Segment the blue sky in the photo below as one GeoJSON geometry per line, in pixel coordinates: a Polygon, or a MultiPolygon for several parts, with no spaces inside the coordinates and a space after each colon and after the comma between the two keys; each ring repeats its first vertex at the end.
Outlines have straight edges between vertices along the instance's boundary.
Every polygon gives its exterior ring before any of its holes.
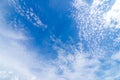
{"type": "Polygon", "coordinates": [[[33,18],[30,22],[25,16],[23,16],[15,10],[17,9],[12,6],[11,7],[12,12],[9,14],[15,17],[9,17],[8,19],[11,23],[11,20],[17,19],[19,19],[15,21],[15,23],[20,24],[22,23],[25,27],[24,28],[26,31],[27,29],[28,35],[32,37],[31,44],[35,46],[39,49],[40,48],[42,48],[42,51],[44,54],[45,56],[45,53],[50,53],[46,55],[46,56],[50,55],[51,57],[55,55],[53,54],[56,53],[51,51],[55,51],[51,48],[54,43],[51,39],[51,37],[58,39],[59,39],[64,43],[70,43],[70,39],[74,39],[73,40],[75,44],[78,40],[78,36],[76,28],[74,27],[73,26],[77,25],[76,24],[73,20],[71,12],[72,12],[73,8],[71,5],[72,1],[68,1],[68,0],[63,1],[57,0],[59,1],[50,0],[52,1],[46,0],[47,1],[39,0],[37,1],[33,4],[34,1],[28,1],[30,0],[26,1],[19,1],[20,4],[19,4],[23,10],[30,9],[31,7],[33,11],[36,16],[39,17],[43,24],[44,24],[48,27],[46,29],[44,25],[37,25],[39,26],[34,25],[31,21],[35,21],[34,20],[33,18]],[[47,52],[43,52],[44,51],[48,51],[47,52]],[[25,2],[25,5],[24,4],[25,2]],[[25,6],[25,9],[24,8],[25,6]]]}
{"type": "Polygon", "coordinates": [[[119,0],[35,0],[1,0],[0,3],[0,80],[102,80],[100,79],[107,80],[119,80],[120,76],[120,71],[118,71],[120,68],[120,16],[119,18],[120,12],[120,4],[119,0]]]}

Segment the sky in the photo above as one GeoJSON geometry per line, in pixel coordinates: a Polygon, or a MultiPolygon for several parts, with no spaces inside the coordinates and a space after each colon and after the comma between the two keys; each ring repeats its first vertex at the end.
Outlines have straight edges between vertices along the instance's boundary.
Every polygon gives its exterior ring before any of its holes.
{"type": "Polygon", "coordinates": [[[0,0],[0,80],[102,80],[119,80],[120,78],[120,32],[120,8],[119,10],[120,4],[120,0],[0,0]]]}

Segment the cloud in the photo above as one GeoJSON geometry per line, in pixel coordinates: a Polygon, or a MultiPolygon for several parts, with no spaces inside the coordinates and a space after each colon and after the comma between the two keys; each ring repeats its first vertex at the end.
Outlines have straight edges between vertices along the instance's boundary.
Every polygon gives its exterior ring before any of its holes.
{"type": "MultiPolygon", "coordinates": [[[[5,17],[1,13],[0,16],[0,67],[0,79],[3,80],[102,80],[100,79],[108,80],[112,80],[119,79],[120,71],[117,70],[120,68],[119,63],[119,50],[115,50],[111,51],[110,49],[114,47],[112,44],[117,40],[118,43],[119,41],[119,36],[114,38],[112,38],[113,41],[109,42],[111,39],[110,37],[107,37],[107,30],[111,29],[112,28],[108,26],[106,30],[106,24],[109,24],[107,23],[105,24],[106,20],[104,18],[104,14],[102,10],[101,9],[102,6],[98,8],[99,5],[106,5],[110,6],[108,4],[104,4],[104,1],[100,0],[94,0],[92,4],[88,5],[87,3],[82,0],[75,0],[73,4],[73,7],[77,9],[76,10],[73,14],[76,22],[78,26],[77,27],[79,31],[79,35],[80,41],[77,45],[66,44],[62,43],[63,42],[58,39],[54,40],[55,43],[62,45],[63,46],[60,46],[53,44],[53,48],[58,54],[57,58],[53,60],[51,60],[43,59],[41,55],[39,58],[37,54],[41,54],[33,50],[31,50],[24,44],[21,42],[27,42],[29,41],[29,37],[28,37],[21,31],[15,31],[12,27],[12,25],[6,23],[5,17]],[[108,40],[106,44],[105,42],[104,44],[104,40],[106,43],[106,39],[108,40]],[[85,47],[89,47],[87,51],[85,47]],[[84,42],[85,40],[86,44],[84,42]]],[[[113,28],[112,27],[113,32],[111,33],[115,33],[113,28]]],[[[27,13],[31,14],[30,12],[27,13]]],[[[2,12],[1,10],[0,13],[2,12]]]]}
{"type": "MultiPolygon", "coordinates": [[[[26,38],[20,34],[11,30],[7,29],[9,28],[1,29],[5,27],[3,25],[2,25],[0,25],[1,26],[3,26],[3,27],[1,27],[0,32],[1,30],[0,35],[0,68],[3,67],[2,71],[1,72],[0,70],[1,74],[5,75],[7,76],[5,78],[9,78],[8,77],[7,75],[10,74],[14,73],[14,74],[12,78],[17,77],[17,75],[20,76],[18,75],[23,75],[27,77],[27,78],[32,77],[32,73],[30,71],[29,73],[29,68],[31,68],[34,63],[33,59],[32,52],[28,51],[25,47],[25,46],[18,42],[21,40],[25,40],[26,38]],[[3,72],[3,70],[4,70],[6,71],[3,72]]],[[[5,77],[3,76],[1,76],[0,79],[4,78],[5,77]]],[[[11,80],[13,79],[9,79],[7,80],[11,80]]]]}
{"type": "MultiPolygon", "coordinates": [[[[35,67],[37,62],[36,61],[34,52],[31,51],[27,49],[25,45],[21,43],[27,41],[28,41],[28,40],[24,33],[22,32],[13,30],[12,25],[6,23],[5,19],[5,15],[2,15],[2,9],[1,9],[0,14],[0,76],[1,74],[0,79],[3,80],[36,80],[32,78],[34,78],[33,72],[32,74],[31,69],[35,67]]],[[[4,6],[0,7],[1,8],[3,7],[4,6]]]]}
{"type": "MultiPolygon", "coordinates": [[[[86,67],[87,65],[88,67],[90,62],[92,65],[92,67],[96,67],[97,65],[97,68],[93,69],[95,68],[84,67],[85,68],[80,71],[84,74],[82,77],[84,78],[80,80],[83,80],[87,78],[87,80],[98,80],[102,79],[107,80],[119,79],[119,71],[116,70],[117,66],[119,66],[119,63],[114,60],[118,60],[119,56],[119,49],[116,49],[119,47],[119,43],[118,43],[118,45],[113,44],[118,42],[119,42],[119,32],[117,34],[117,30],[119,30],[119,20],[118,22],[119,17],[116,17],[119,13],[116,12],[116,10],[119,11],[118,6],[117,8],[119,2],[117,0],[114,2],[103,0],[93,0],[93,3],[90,5],[82,0],[75,0],[75,1],[73,4],[73,5],[76,9],[76,11],[74,13],[74,19],[75,19],[77,24],[78,24],[79,33],[79,37],[82,45],[81,49],[85,48],[84,52],[81,54],[87,54],[91,55],[90,61],[89,59],[88,61],[86,57],[82,59],[87,60],[86,67]],[[95,61],[99,62],[97,64],[93,64],[93,62],[95,61]],[[90,78],[85,75],[88,75],[88,73],[91,77],[90,78]],[[114,16],[110,16],[107,14],[110,14],[114,16]],[[83,71],[85,70],[89,71],[87,72],[83,71]],[[109,16],[109,18],[107,17],[106,19],[106,16],[109,16]],[[107,21],[109,20],[110,22],[107,21]],[[92,74],[90,73],[93,72],[92,74]],[[86,48],[87,46],[87,50],[86,48]],[[112,14],[113,13],[115,14],[112,14]],[[118,47],[115,47],[116,46],[118,47]]],[[[81,61],[84,63],[86,63],[82,61],[83,60],[79,60],[81,61]]],[[[75,62],[78,64],[80,63],[75,62]]],[[[80,59],[76,59],[78,60],[80,59]]],[[[84,65],[83,63],[82,65],[84,65]]]]}
{"type": "Polygon", "coordinates": [[[14,8],[16,12],[20,14],[20,15],[24,17],[31,23],[35,26],[38,27],[42,27],[47,28],[47,25],[43,24],[43,23],[40,19],[36,14],[35,12],[34,14],[34,9],[31,7],[26,8],[27,4],[26,5],[25,1],[23,1],[23,5],[21,5],[19,0],[8,0],[10,6],[14,8]]]}
{"type": "Polygon", "coordinates": [[[114,24],[110,26],[116,28],[120,28],[119,26],[120,24],[119,25],[120,17],[119,19],[120,9],[119,10],[120,5],[119,0],[115,0],[115,2],[112,7],[105,15],[105,19],[108,24],[114,24]],[[118,24],[115,26],[113,25],[118,24]]]}

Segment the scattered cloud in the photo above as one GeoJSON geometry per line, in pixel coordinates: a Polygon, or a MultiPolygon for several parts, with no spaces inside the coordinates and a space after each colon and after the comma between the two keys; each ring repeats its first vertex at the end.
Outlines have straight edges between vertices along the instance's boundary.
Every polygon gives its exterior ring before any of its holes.
{"type": "Polygon", "coordinates": [[[34,11],[32,7],[28,8],[24,7],[28,5],[23,1],[23,5],[21,7],[21,3],[20,5],[19,0],[7,0],[9,1],[9,5],[15,8],[16,12],[17,12],[22,16],[24,17],[35,26],[38,27],[42,27],[47,28],[47,24],[46,26],[40,19],[34,12],[34,11]]]}
{"type": "MultiPolygon", "coordinates": [[[[0,26],[0,79],[3,80],[102,80],[100,79],[109,80],[118,80],[120,76],[119,65],[119,59],[120,55],[119,50],[111,52],[111,54],[109,50],[107,52],[105,49],[101,48],[101,42],[106,39],[103,38],[105,38],[107,33],[104,33],[105,28],[106,24],[102,21],[104,18],[104,14],[99,11],[101,11],[98,7],[98,5],[102,4],[105,0],[104,1],[100,0],[94,0],[92,4],[91,5],[87,5],[87,3],[82,0],[75,0],[73,4],[73,5],[76,9],[76,11],[74,14],[75,20],[78,25],[79,33],[79,37],[82,41],[86,41],[87,47],[88,45],[89,50],[85,52],[83,49],[85,45],[84,44],[83,42],[79,42],[78,46],[65,44],[57,40],[54,39],[54,41],[63,46],[61,46],[53,45],[53,47],[56,51],[58,54],[57,58],[53,60],[48,61],[47,59],[42,59],[40,55],[38,58],[37,54],[41,54],[36,52],[33,50],[28,49],[27,45],[22,44],[22,41],[26,42],[29,38],[24,34],[24,32],[19,31],[15,31],[11,28],[11,25],[7,24],[3,16],[2,18],[2,14],[0,14],[0,21],[1,19],[0,26]],[[94,11],[94,9],[98,9],[99,10],[94,11]]],[[[34,14],[30,8],[28,11],[29,16],[27,17],[32,17],[34,14]]],[[[41,20],[39,23],[42,24],[41,20]]],[[[108,42],[107,44],[112,44],[108,42]]],[[[15,0],[10,0],[13,1],[15,0]]],[[[107,27],[110,28],[112,27],[107,27]]]]}

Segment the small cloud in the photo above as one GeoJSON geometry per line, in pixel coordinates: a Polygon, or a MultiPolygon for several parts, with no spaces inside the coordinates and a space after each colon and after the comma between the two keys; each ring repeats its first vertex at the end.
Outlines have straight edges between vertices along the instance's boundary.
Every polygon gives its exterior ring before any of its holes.
{"type": "Polygon", "coordinates": [[[47,28],[47,27],[35,13],[33,9],[34,8],[27,8],[25,7],[26,5],[25,1],[24,3],[23,1],[24,5],[21,6],[18,0],[9,0],[10,7],[11,6],[13,6],[15,8],[16,12],[17,12],[22,16],[26,18],[29,22],[32,22],[30,23],[37,27],[40,27],[47,28]]]}

